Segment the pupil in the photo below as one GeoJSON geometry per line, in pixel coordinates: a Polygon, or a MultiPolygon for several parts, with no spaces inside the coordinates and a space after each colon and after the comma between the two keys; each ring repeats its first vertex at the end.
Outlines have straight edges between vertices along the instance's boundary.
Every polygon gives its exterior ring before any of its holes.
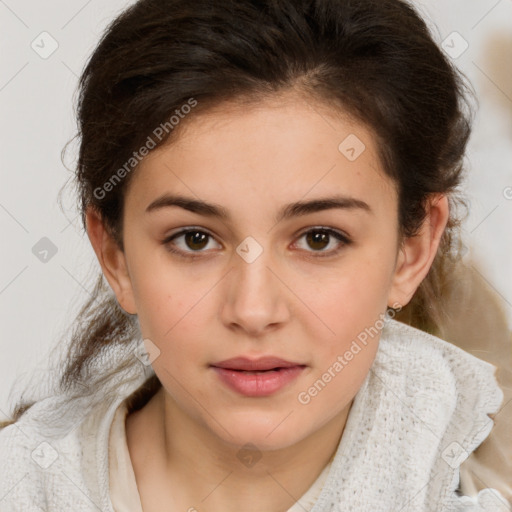
{"type": "Polygon", "coordinates": [[[315,231],[317,232],[312,232],[308,233],[307,237],[308,241],[313,248],[320,249],[324,248],[328,243],[328,237],[329,235],[327,233],[323,232],[315,231]],[[316,247],[314,246],[319,243],[320,243],[321,247],[316,247]]]}
{"type": "Polygon", "coordinates": [[[200,249],[204,247],[207,243],[207,236],[209,236],[204,233],[198,232],[190,232],[185,235],[186,237],[187,244],[188,244],[190,248],[198,248],[200,249]],[[193,247],[194,244],[198,244],[201,246],[199,247],[193,247]]]}

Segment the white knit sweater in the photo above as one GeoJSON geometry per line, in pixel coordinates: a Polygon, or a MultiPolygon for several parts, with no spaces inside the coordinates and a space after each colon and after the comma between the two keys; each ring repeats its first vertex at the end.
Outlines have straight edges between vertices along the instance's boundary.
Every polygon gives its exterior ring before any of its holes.
{"type": "MultiPolygon", "coordinates": [[[[493,423],[488,414],[497,413],[504,396],[494,376],[495,367],[445,341],[391,319],[383,329],[376,358],[352,405],[345,429],[321,492],[311,512],[400,512],[511,512],[512,508],[498,492],[490,488],[484,489],[476,496],[459,496],[459,465],[490,433],[493,423]]],[[[71,400],[66,396],[53,396],[37,402],[14,424],[0,430],[0,511],[47,512],[91,511],[114,512],[109,493],[109,466],[108,451],[109,431],[116,411],[121,402],[154,373],[133,355],[140,346],[140,339],[132,342],[107,351],[97,364],[97,375],[101,375],[101,368],[109,368],[123,361],[132,361],[116,378],[102,384],[94,395],[71,400]]]]}

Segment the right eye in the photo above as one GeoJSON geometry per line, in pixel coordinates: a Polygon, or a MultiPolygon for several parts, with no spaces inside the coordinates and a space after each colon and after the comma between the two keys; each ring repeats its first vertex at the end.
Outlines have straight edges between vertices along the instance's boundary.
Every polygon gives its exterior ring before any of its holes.
{"type": "Polygon", "coordinates": [[[213,236],[210,234],[198,228],[189,227],[178,232],[166,238],[162,243],[170,252],[184,258],[192,258],[192,259],[200,257],[200,253],[206,252],[203,249],[208,246],[209,239],[213,241],[213,236]],[[177,243],[176,241],[181,239],[181,243],[177,243]]]}

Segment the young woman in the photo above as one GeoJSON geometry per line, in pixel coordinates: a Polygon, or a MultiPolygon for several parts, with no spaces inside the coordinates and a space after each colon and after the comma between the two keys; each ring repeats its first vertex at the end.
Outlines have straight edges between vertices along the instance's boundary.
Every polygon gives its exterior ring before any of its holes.
{"type": "Polygon", "coordinates": [[[462,176],[461,163],[470,129],[463,84],[413,8],[401,0],[285,0],[269,1],[141,0],[121,14],[109,27],[81,76],[78,114],[80,142],[77,181],[83,221],[102,270],[94,295],[79,316],[59,390],[44,400],[18,406],[11,423],[0,431],[0,510],[85,510],[154,512],[201,511],[482,511],[508,510],[506,475],[493,471],[493,481],[460,480],[461,466],[490,435],[504,398],[493,366],[432,333],[443,330],[448,274],[457,270],[455,193],[462,176]]]}

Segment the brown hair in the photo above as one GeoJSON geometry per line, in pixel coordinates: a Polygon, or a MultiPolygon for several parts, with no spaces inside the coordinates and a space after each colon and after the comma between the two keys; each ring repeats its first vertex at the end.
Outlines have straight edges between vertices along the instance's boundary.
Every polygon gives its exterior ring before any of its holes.
{"type": "MultiPolygon", "coordinates": [[[[172,140],[189,120],[226,101],[257,102],[280,92],[293,89],[310,98],[339,108],[371,128],[377,139],[384,170],[395,181],[399,194],[399,223],[403,236],[414,236],[425,217],[425,203],[432,193],[446,193],[450,201],[450,218],[430,272],[411,301],[395,318],[431,333],[449,337],[455,285],[465,267],[461,264],[457,231],[462,219],[458,208],[465,206],[457,191],[463,172],[462,161],[470,132],[471,113],[465,81],[433,40],[425,23],[410,4],[401,0],[240,0],[233,2],[202,0],[140,0],[121,13],[107,28],[80,77],[77,115],[80,146],[75,176],[84,228],[86,208],[95,208],[122,249],[123,196],[136,168],[131,159],[151,139],[155,147],[172,140]],[[173,115],[180,119],[173,129],[155,132],[158,127],[168,126],[173,115]]],[[[87,376],[92,364],[107,347],[138,335],[135,319],[123,311],[100,273],[92,297],[84,305],[75,322],[60,382],[61,391],[89,393],[87,376]]],[[[155,375],[143,391],[149,395],[161,386],[155,375]]],[[[15,420],[32,404],[18,404],[13,414],[15,420]]],[[[120,368],[105,369],[105,380],[120,368]]]]}

